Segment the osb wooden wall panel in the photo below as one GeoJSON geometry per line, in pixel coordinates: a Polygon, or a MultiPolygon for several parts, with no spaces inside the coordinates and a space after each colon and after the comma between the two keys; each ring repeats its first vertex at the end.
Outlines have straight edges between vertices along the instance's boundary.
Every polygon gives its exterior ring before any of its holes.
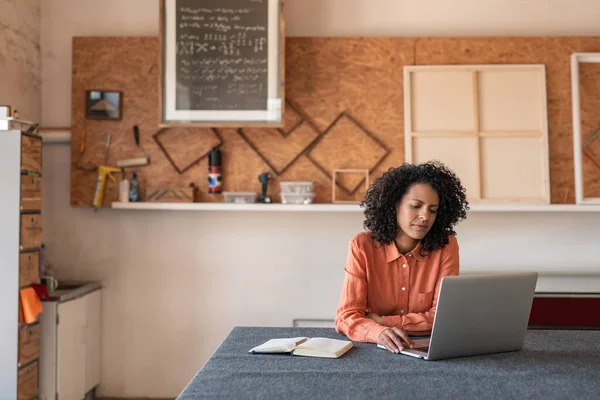
{"type": "MultiPolygon", "coordinates": [[[[413,39],[372,38],[335,39],[317,38],[287,39],[286,96],[288,101],[284,129],[164,129],[158,137],[178,168],[185,171],[179,174],[152,136],[158,129],[158,37],[116,37],[96,38],[86,37],[73,40],[73,95],[71,204],[77,206],[91,206],[98,172],[84,170],[74,164],[79,154],[82,129],[87,132],[86,151],[78,164],[82,166],[98,164],[103,160],[105,140],[101,133],[112,132],[108,164],[115,165],[117,160],[150,155],[150,165],[137,168],[142,187],[155,186],[183,187],[194,184],[198,189],[195,201],[222,202],[222,196],[207,194],[207,156],[189,168],[190,164],[218,144],[223,154],[223,191],[261,191],[258,174],[269,171],[273,174],[268,193],[279,203],[279,180],[316,180],[316,202],[331,202],[331,173],[333,169],[367,168],[376,176],[389,166],[403,161],[402,130],[402,67],[413,59],[413,39]],[[85,91],[91,89],[121,90],[123,94],[123,119],[119,121],[101,121],[84,119],[85,91]],[[140,150],[133,142],[133,127],[136,123],[140,129],[140,150]]],[[[364,174],[345,174],[337,177],[339,187],[335,197],[341,200],[361,199],[364,195],[364,174]]],[[[118,199],[118,185],[108,180],[103,205],[107,206],[118,199]]]]}
{"type": "MultiPolygon", "coordinates": [[[[217,144],[223,152],[224,191],[261,191],[257,175],[268,170],[275,176],[269,186],[269,194],[279,203],[279,180],[313,180],[317,182],[317,202],[331,202],[331,174],[333,169],[371,169],[371,182],[389,167],[401,164],[404,158],[402,66],[414,64],[453,64],[542,63],[547,68],[551,193],[553,203],[574,203],[574,191],[570,75],[570,53],[584,51],[600,51],[600,38],[591,37],[523,38],[286,38],[286,123],[283,129],[172,129],[161,132],[160,140],[179,169],[187,169],[180,175],[152,137],[158,130],[158,38],[150,37],[74,38],[73,45],[73,118],[72,161],[79,155],[81,130],[87,131],[87,147],[80,164],[99,164],[104,154],[103,132],[113,133],[108,163],[113,166],[117,160],[142,156],[143,152],[134,145],[132,130],[136,123],[140,128],[140,145],[151,160],[150,165],[138,169],[142,185],[182,187],[192,184],[198,187],[197,201],[222,202],[222,196],[207,194],[207,157],[191,165],[217,144]],[[90,89],[122,90],[123,94],[123,118],[120,122],[87,120],[84,116],[84,92],[90,89]]],[[[71,203],[78,206],[91,206],[97,173],[83,170],[72,164],[71,203]]],[[[339,175],[336,198],[360,200],[364,195],[364,183],[362,174],[339,175]]],[[[583,114],[585,136],[599,123],[594,89],[586,86],[583,114]]],[[[600,186],[600,170],[586,166],[586,181],[600,186]]],[[[117,186],[108,180],[104,206],[117,199],[117,186]]],[[[582,73],[582,81],[592,81],[600,72],[582,73]]]]}

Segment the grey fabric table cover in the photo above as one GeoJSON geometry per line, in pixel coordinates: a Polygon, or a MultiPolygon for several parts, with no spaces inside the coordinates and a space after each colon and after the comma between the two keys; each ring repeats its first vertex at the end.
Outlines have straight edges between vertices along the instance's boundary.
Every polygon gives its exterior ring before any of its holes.
{"type": "Polygon", "coordinates": [[[248,354],[250,349],[270,339],[303,336],[347,339],[330,328],[289,328],[235,327],[209,360],[183,390],[178,399],[184,400],[210,398],[259,399],[489,399],[600,399],[600,331],[532,330],[527,332],[524,348],[520,351],[436,361],[426,361],[378,349],[374,344],[354,342],[355,347],[338,359],[329,359],[284,355],[248,354]]]}

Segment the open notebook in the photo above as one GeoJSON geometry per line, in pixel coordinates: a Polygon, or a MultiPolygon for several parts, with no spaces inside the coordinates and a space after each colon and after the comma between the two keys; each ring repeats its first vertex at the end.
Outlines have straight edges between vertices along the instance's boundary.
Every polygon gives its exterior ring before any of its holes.
{"type": "Polygon", "coordinates": [[[325,358],[339,358],[354,346],[351,341],[318,337],[313,338],[301,337],[295,338],[286,338],[272,339],[262,344],[251,349],[248,353],[289,353],[296,356],[320,357],[325,358]]]}

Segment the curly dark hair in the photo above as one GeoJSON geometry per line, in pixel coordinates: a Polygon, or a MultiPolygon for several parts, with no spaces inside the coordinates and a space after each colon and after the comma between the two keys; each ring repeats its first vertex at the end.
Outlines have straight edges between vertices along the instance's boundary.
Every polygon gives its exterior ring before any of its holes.
{"type": "Polygon", "coordinates": [[[364,228],[370,231],[372,238],[382,244],[390,244],[397,235],[399,229],[397,221],[396,209],[403,197],[414,184],[423,183],[430,185],[438,194],[440,201],[437,215],[435,221],[427,235],[421,241],[422,249],[427,252],[442,248],[448,243],[448,236],[456,233],[453,228],[460,221],[466,218],[466,212],[470,209],[466,200],[466,192],[459,179],[452,171],[439,161],[432,161],[417,165],[406,163],[396,168],[391,168],[375,181],[368,189],[365,197],[360,206],[365,208],[365,215],[364,228]]]}

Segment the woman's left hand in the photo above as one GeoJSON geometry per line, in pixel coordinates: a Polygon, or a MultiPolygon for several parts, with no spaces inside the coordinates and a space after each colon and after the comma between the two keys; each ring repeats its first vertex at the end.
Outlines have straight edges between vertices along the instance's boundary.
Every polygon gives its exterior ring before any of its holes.
{"type": "Polygon", "coordinates": [[[376,314],[371,312],[367,312],[366,315],[366,317],[372,320],[381,325],[383,325],[384,322],[382,317],[376,314]]]}

